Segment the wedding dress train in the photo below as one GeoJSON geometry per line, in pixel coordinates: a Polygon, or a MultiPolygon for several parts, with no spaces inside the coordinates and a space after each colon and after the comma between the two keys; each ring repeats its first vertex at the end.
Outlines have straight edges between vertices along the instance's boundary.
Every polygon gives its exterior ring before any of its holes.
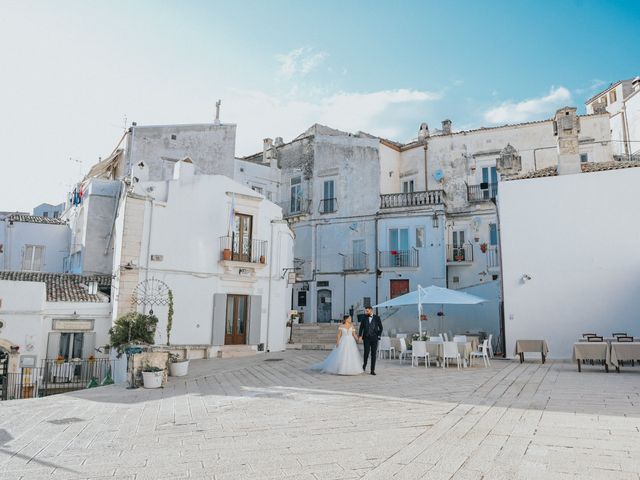
{"type": "Polygon", "coordinates": [[[353,338],[354,326],[347,328],[340,326],[341,334],[340,340],[338,344],[326,358],[324,361],[311,366],[311,370],[317,370],[326,373],[341,375],[358,375],[363,373],[362,365],[363,360],[354,337],[353,338]]]}

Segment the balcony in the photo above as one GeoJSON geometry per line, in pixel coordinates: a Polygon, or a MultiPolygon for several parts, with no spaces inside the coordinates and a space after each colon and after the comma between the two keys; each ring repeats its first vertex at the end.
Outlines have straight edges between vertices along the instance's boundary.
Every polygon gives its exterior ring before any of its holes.
{"type": "Polygon", "coordinates": [[[458,264],[469,264],[473,263],[473,245],[469,243],[462,245],[447,245],[447,264],[455,265],[458,264]]]}
{"type": "Polygon", "coordinates": [[[490,201],[496,198],[498,190],[498,183],[482,183],[478,185],[467,185],[467,190],[468,202],[472,203],[490,201]]]}
{"type": "Polygon", "coordinates": [[[437,205],[443,203],[444,193],[442,190],[432,190],[430,191],[426,191],[403,193],[386,194],[380,195],[380,209],[411,207],[420,206],[437,205]]]}
{"type": "Polygon", "coordinates": [[[338,206],[336,198],[329,198],[320,200],[319,209],[319,213],[322,214],[333,213],[337,211],[338,206]]]}
{"type": "Polygon", "coordinates": [[[409,267],[416,268],[419,266],[419,259],[418,250],[414,248],[410,250],[402,250],[380,251],[378,253],[379,268],[409,267]]]}
{"type": "Polygon", "coordinates": [[[350,271],[367,271],[369,267],[368,266],[368,255],[364,253],[357,253],[359,254],[343,255],[343,271],[347,272],[350,271]]]}
{"type": "Polygon", "coordinates": [[[277,204],[282,208],[283,212],[283,218],[289,218],[307,215],[310,213],[311,201],[308,199],[298,199],[294,201],[282,202],[277,204]]]}
{"type": "Polygon", "coordinates": [[[220,237],[220,244],[221,260],[227,262],[239,262],[266,265],[266,260],[268,241],[262,240],[241,238],[233,234],[229,236],[220,237]]]}

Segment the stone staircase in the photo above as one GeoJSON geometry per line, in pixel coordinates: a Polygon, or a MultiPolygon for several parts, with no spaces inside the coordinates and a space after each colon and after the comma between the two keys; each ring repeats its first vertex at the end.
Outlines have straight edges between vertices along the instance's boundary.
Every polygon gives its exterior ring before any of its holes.
{"type": "Polygon", "coordinates": [[[317,350],[330,350],[334,348],[338,327],[337,323],[328,324],[328,323],[312,324],[293,324],[292,343],[287,346],[288,349],[317,350]]]}
{"type": "Polygon", "coordinates": [[[220,346],[217,352],[217,358],[233,358],[253,356],[257,354],[256,346],[244,345],[223,345],[225,346],[220,346]]]}

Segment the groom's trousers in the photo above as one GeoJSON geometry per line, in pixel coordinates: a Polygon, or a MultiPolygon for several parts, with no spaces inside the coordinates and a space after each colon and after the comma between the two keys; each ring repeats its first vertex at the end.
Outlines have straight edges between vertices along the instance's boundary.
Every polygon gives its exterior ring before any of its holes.
{"type": "Polygon", "coordinates": [[[363,369],[366,369],[367,361],[368,363],[369,354],[371,354],[371,372],[375,372],[376,358],[377,357],[378,339],[377,338],[371,339],[365,338],[363,339],[364,347],[364,358],[363,369]]]}

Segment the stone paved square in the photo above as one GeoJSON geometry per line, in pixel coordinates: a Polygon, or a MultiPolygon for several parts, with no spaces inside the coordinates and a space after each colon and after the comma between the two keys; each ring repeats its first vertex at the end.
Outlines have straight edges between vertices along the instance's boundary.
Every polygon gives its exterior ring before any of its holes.
{"type": "Polygon", "coordinates": [[[579,375],[574,364],[559,362],[546,363],[494,360],[490,368],[451,369],[415,367],[388,360],[379,361],[378,376],[339,377],[309,372],[306,367],[324,357],[326,352],[289,351],[247,358],[193,361],[189,378],[171,378],[168,386],[160,390],[128,390],[119,385],[38,399],[0,403],[0,478],[5,480],[72,479],[292,479],[324,480],[347,479],[640,479],[640,368],[626,367],[620,374],[602,372],[600,367],[586,366],[579,375]]]}

